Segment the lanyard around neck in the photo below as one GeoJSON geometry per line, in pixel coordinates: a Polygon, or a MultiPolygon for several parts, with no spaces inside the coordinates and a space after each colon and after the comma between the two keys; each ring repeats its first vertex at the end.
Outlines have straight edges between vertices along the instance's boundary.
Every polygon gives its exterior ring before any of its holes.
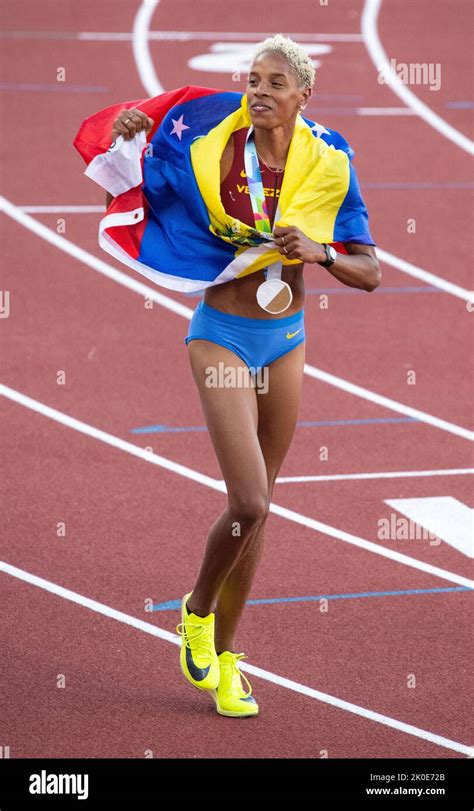
{"type": "MultiPolygon", "coordinates": [[[[253,135],[253,124],[249,129],[246,140],[244,154],[245,168],[247,179],[250,199],[256,228],[263,233],[272,234],[272,229],[269,216],[267,202],[265,197],[260,168],[253,135]]],[[[274,221],[281,216],[280,207],[279,202],[274,221]]]]}
{"type": "MultiPolygon", "coordinates": [[[[259,163],[253,136],[253,124],[249,129],[246,140],[244,152],[245,171],[247,176],[249,194],[255,222],[255,226],[261,233],[266,235],[269,240],[273,238],[269,215],[268,214],[267,202],[265,198],[259,163]]],[[[271,264],[264,272],[266,279],[281,278],[282,266],[281,259],[271,264]]],[[[281,214],[280,207],[279,201],[273,222],[280,218],[281,214]]]]}

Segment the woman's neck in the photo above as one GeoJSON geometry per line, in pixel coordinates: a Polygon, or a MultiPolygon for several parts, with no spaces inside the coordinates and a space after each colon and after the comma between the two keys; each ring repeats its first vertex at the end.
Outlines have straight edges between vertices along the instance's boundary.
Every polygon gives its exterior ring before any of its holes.
{"type": "Polygon", "coordinates": [[[281,168],[285,165],[294,130],[294,126],[291,130],[288,126],[279,126],[271,129],[254,128],[254,141],[256,149],[268,164],[281,168]]]}

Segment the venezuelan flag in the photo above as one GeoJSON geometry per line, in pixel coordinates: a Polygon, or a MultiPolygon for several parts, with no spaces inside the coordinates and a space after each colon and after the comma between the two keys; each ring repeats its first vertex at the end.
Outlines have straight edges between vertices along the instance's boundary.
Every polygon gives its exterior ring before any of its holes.
{"type": "MultiPolygon", "coordinates": [[[[73,142],[87,165],[85,173],[115,197],[99,224],[99,244],[109,254],[161,286],[185,292],[195,291],[252,273],[278,261],[286,265],[299,264],[281,254],[272,237],[228,215],[224,209],[220,195],[220,158],[233,131],[252,125],[245,94],[197,86],[186,86],[149,98],[117,104],[97,112],[83,122],[73,142]],[[155,121],[149,134],[142,132],[127,142],[121,137],[111,144],[112,125],[119,112],[135,106],[155,121]]],[[[274,224],[284,226],[295,225],[313,241],[331,243],[354,242],[375,245],[369,230],[367,210],[361,195],[356,172],[351,162],[354,152],[342,135],[298,114],[287,159],[280,196],[281,218],[274,224]]]]}

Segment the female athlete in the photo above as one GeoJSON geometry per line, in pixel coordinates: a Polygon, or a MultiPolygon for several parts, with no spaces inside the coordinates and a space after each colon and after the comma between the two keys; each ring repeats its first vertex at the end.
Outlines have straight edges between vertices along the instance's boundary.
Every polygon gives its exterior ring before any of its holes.
{"type": "MultiPolygon", "coordinates": [[[[282,254],[300,263],[283,266],[281,277],[291,288],[292,300],[283,316],[265,311],[256,300],[257,289],[264,280],[264,270],[207,288],[192,317],[186,341],[192,372],[197,387],[208,429],[227,489],[227,505],[210,529],[206,549],[194,587],[181,600],[181,622],[176,631],[182,636],[180,667],[188,682],[212,695],[219,713],[231,717],[245,717],[258,714],[259,709],[249,682],[238,667],[238,661],[246,656],[235,648],[236,633],[263,549],[265,525],[275,481],[289,447],[295,430],[301,391],[305,354],[303,263],[320,264],[345,285],[371,291],[380,284],[381,272],[373,245],[344,241],[345,254],[311,240],[295,226],[273,228],[273,234],[282,254]],[[256,378],[256,369],[267,374],[266,386],[242,385],[242,374],[256,378]],[[226,368],[226,385],[209,385],[209,371],[226,368]],[[230,378],[241,383],[229,386],[230,378]]],[[[296,118],[311,96],[316,73],[302,46],[279,34],[257,45],[250,67],[246,91],[268,214],[272,227],[296,118]]],[[[221,198],[227,213],[255,227],[254,213],[245,177],[244,151],[247,133],[245,129],[234,132],[228,141],[220,162],[221,198]]],[[[147,132],[154,122],[138,109],[123,110],[114,123],[112,137],[132,138],[144,128],[147,132]]]]}

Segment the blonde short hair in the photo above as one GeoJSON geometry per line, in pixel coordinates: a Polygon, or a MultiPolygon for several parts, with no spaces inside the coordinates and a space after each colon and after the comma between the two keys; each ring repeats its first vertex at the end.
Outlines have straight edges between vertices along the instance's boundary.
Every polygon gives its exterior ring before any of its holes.
{"type": "Polygon", "coordinates": [[[316,77],[316,71],[309,56],[301,45],[290,38],[281,34],[277,34],[272,37],[269,37],[257,45],[255,50],[252,55],[252,62],[258,57],[265,52],[278,53],[285,57],[291,67],[296,75],[299,89],[313,88],[316,77]]]}

